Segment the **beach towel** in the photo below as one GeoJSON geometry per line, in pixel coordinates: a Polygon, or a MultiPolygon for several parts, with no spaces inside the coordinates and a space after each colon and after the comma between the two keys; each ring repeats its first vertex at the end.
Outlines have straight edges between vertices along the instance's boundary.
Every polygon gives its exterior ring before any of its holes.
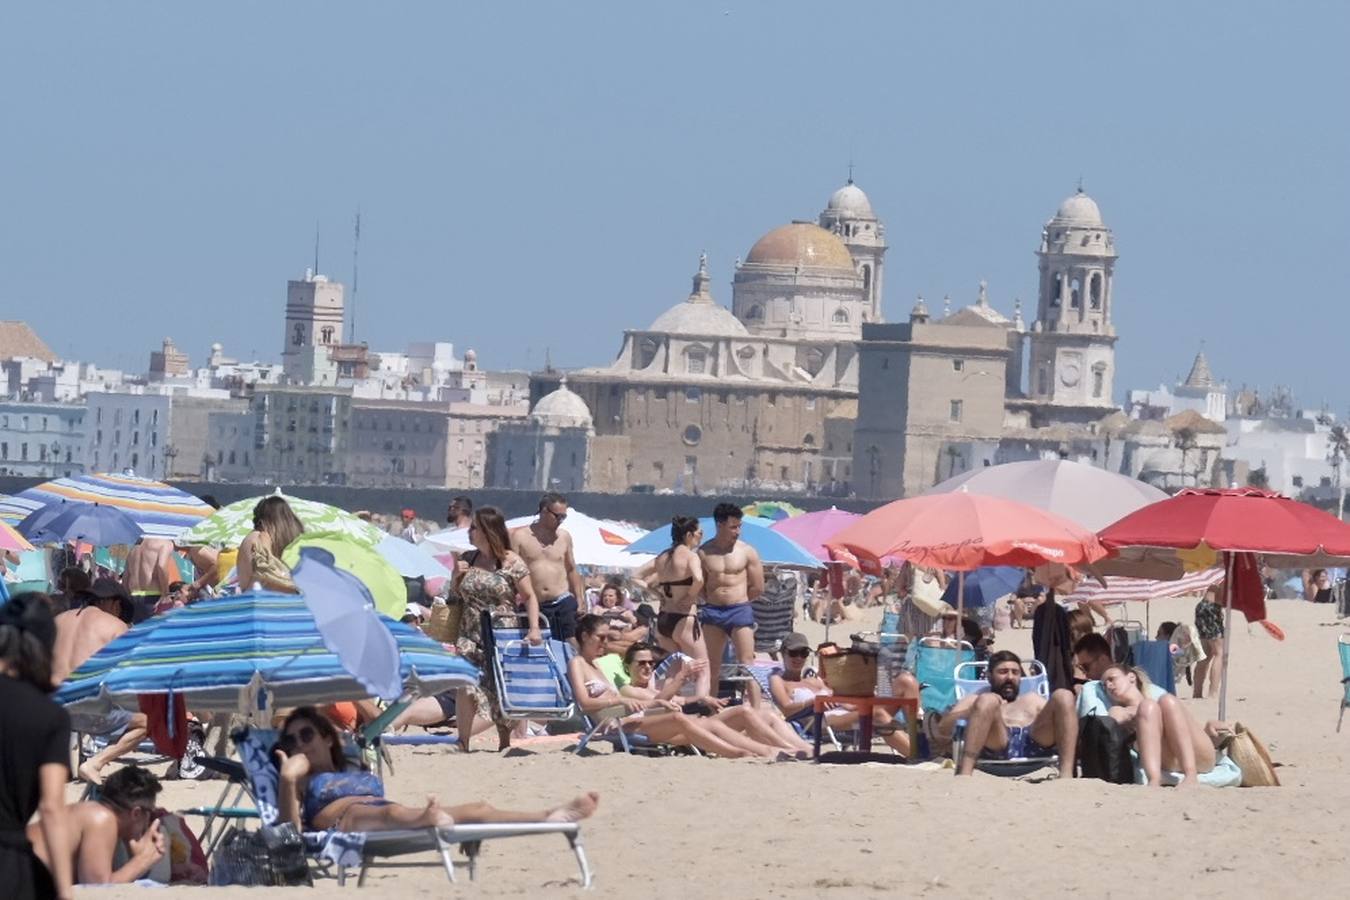
{"type": "Polygon", "coordinates": [[[1038,606],[1033,616],[1033,640],[1034,656],[1044,664],[1051,692],[1060,689],[1072,690],[1074,670],[1069,636],[1067,612],[1056,602],[1053,589],[1046,600],[1038,606]]]}

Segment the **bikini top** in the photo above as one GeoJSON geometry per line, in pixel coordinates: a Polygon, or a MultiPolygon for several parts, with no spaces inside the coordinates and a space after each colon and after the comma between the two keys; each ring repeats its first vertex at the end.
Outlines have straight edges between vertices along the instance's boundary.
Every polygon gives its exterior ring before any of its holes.
{"type": "Polygon", "coordinates": [[[671,588],[675,586],[691,586],[694,581],[694,576],[690,575],[685,578],[680,580],[659,582],[659,586],[663,591],[667,598],[672,598],[672,593],[671,588]]]}
{"type": "Polygon", "coordinates": [[[312,825],[314,819],[325,807],[339,799],[350,797],[384,798],[383,782],[376,774],[360,770],[348,770],[341,772],[323,772],[315,774],[309,779],[303,800],[303,817],[305,822],[312,825]]]}

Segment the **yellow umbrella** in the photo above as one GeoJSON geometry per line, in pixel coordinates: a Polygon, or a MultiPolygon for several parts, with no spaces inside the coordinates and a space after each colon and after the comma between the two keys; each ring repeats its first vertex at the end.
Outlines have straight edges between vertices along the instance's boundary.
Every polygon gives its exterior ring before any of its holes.
{"type": "Polygon", "coordinates": [[[305,532],[282,552],[282,561],[292,568],[299,564],[300,552],[304,547],[318,547],[332,554],[337,567],[350,573],[363,583],[370,592],[379,611],[385,615],[397,620],[405,614],[407,603],[407,590],[402,576],[377,550],[359,543],[344,533],[328,532],[305,532]]]}

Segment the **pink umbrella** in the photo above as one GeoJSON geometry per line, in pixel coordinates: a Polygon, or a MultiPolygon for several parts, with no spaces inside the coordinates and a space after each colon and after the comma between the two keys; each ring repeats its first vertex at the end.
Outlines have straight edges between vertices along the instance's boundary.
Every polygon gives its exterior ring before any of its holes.
{"type": "Polygon", "coordinates": [[[860,519],[861,515],[832,507],[826,510],[812,512],[776,521],[770,526],[771,530],[778,532],[798,543],[823,562],[831,562],[829,552],[824,545],[825,541],[831,538],[837,533],[860,519]]]}

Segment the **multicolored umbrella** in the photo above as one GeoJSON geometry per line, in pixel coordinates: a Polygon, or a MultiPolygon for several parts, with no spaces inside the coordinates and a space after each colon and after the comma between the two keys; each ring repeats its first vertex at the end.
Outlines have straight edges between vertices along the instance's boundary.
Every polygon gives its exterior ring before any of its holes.
{"type": "Polygon", "coordinates": [[[193,495],[165,483],[128,474],[95,473],[57,479],[25,490],[16,495],[0,499],[0,519],[14,526],[40,508],[63,501],[75,503],[95,503],[120,509],[133,519],[147,536],[174,538],[213,513],[210,506],[193,495]]]}
{"type": "MultiPolygon", "coordinates": [[[[114,705],[137,710],[140,694],[185,694],[189,709],[202,712],[254,712],[256,694],[264,689],[271,709],[368,697],[371,692],[349,673],[335,653],[327,648],[306,602],[300,595],[253,592],[199,602],[146,620],[113,640],[71,674],[55,695],[56,701],[79,711],[102,712],[114,705]]],[[[462,657],[411,627],[389,619],[380,620],[393,634],[398,646],[404,690],[424,696],[477,683],[479,672],[462,657]]]]}
{"type": "Polygon", "coordinates": [[[799,516],[804,514],[804,510],[786,501],[757,501],[743,507],[743,512],[748,516],[767,519],[777,522],[799,516]]]}
{"type": "MultiPolygon", "coordinates": [[[[374,526],[350,513],[330,505],[287,495],[278,491],[271,496],[282,496],[307,530],[328,534],[341,534],[361,544],[374,549],[386,534],[374,526]]],[[[174,539],[181,546],[206,545],[225,547],[237,547],[252,530],[253,509],[265,496],[258,496],[228,504],[174,539]]]]}

